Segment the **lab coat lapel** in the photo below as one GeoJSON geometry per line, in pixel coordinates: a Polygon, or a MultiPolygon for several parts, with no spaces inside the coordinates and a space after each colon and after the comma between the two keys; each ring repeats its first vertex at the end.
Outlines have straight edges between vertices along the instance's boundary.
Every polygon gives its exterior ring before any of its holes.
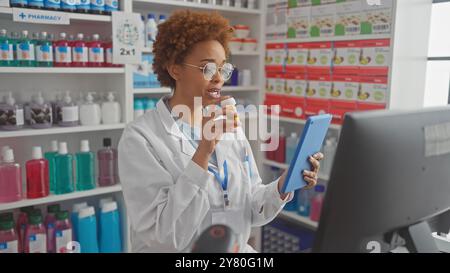
{"type": "Polygon", "coordinates": [[[215,148],[216,155],[217,159],[218,167],[221,171],[223,169],[223,165],[225,160],[227,159],[228,153],[229,150],[232,145],[233,142],[230,139],[230,135],[229,133],[225,133],[222,138],[217,144],[215,148]]]}
{"type": "Polygon", "coordinates": [[[162,98],[158,102],[156,108],[157,110],[164,128],[168,134],[176,138],[180,146],[179,147],[180,151],[189,156],[192,157],[195,152],[195,150],[193,146],[182,132],[169,111],[162,98]]]}

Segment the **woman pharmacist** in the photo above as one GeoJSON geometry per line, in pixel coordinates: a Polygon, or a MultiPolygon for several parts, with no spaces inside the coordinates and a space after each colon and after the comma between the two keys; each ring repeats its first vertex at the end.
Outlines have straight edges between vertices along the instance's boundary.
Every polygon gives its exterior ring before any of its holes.
{"type": "MultiPolygon", "coordinates": [[[[248,243],[251,227],[262,226],[273,220],[287,202],[292,199],[294,193],[280,194],[286,172],[278,180],[266,185],[262,184],[248,141],[222,137],[240,129],[235,110],[220,110],[228,119],[215,120],[214,115],[202,115],[204,109],[219,111],[213,106],[230,97],[221,97],[220,90],[226,80],[230,78],[234,66],[226,62],[229,52],[228,43],[233,33],[228,21],[217,13],[206,13],[186,11],[178,11],[160,25],[154,48],[154,69],[162,85],[173,89],[173,95],[162,98],[155,109],[129,124],[125,130],[119,144],[119,170],[127,211],[131,225],[131,248],[133,252],[188,252],[198,235],[211,224],[225,223],[238,233],[239,252],[256,252],[248,243]],[[177,115],[173,109],[182,106],[189,108],[191,115],[177,115]],[[224,132],[207,136],[207,130],[201,130],[209,124],[213,132],[224,132]],[[201,97],[202,104],[195,106],[194,97],[201,97]],[[245,162],[245,155],[249,155],[250,166],[245,162]]],[[[318,153],[310,158],[312,170],[304,170],[303,174],[311,189],[316,183],[322,154],[318,153]]]]}

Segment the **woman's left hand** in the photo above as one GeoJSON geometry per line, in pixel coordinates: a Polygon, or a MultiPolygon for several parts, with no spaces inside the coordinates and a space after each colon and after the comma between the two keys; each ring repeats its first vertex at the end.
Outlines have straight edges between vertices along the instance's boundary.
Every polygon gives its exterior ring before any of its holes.
{"type": "Polygon", "coordinates": [[[303,174],[304,180],[309,184],[304,188],[306,189],[310,189],[314,188],[318,181],[318,175],[320,167],[320,161],[324,158],[323,154],[319,152],[309,157],[309,161],[310,161],[312,167],[311,170],[305,170],[304,169],[303,174]]]}

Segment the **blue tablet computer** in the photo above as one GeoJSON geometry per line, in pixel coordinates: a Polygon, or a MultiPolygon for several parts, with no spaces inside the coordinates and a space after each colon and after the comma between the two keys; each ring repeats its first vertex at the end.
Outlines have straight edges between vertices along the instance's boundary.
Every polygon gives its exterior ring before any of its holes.
{"type": "Polygon", "coordinates": [[[325,115],[321,115],[309,117],[307,120],[294,156],[290,164],[284,185],[282,189],[283,193],[291,192],[304,187],[308,184],[303,177],[303,170],[311,170],[311,164],[309,161],[309,157],[320,151],[322,147],[325,138],[332,119],[332,115],[326,114],[325,115]]]}

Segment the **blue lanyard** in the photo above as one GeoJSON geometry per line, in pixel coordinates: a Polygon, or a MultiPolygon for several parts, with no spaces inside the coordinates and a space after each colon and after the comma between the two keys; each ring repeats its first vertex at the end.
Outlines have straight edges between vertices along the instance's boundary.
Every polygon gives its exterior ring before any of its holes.
{"type": "Polygon", "coordinates": [[[229,206],[229,201],[227,189],[228,185],[228,173],[227,162],[225,159],[223,166],[224,173],[224,177],[223,180],[220,176],[219,172],[213,171],[215,170],[211,167],[208,167],[208,170],[214,175],[216,180],[220,183],[223,190],[225,206],[229,206]]]}

